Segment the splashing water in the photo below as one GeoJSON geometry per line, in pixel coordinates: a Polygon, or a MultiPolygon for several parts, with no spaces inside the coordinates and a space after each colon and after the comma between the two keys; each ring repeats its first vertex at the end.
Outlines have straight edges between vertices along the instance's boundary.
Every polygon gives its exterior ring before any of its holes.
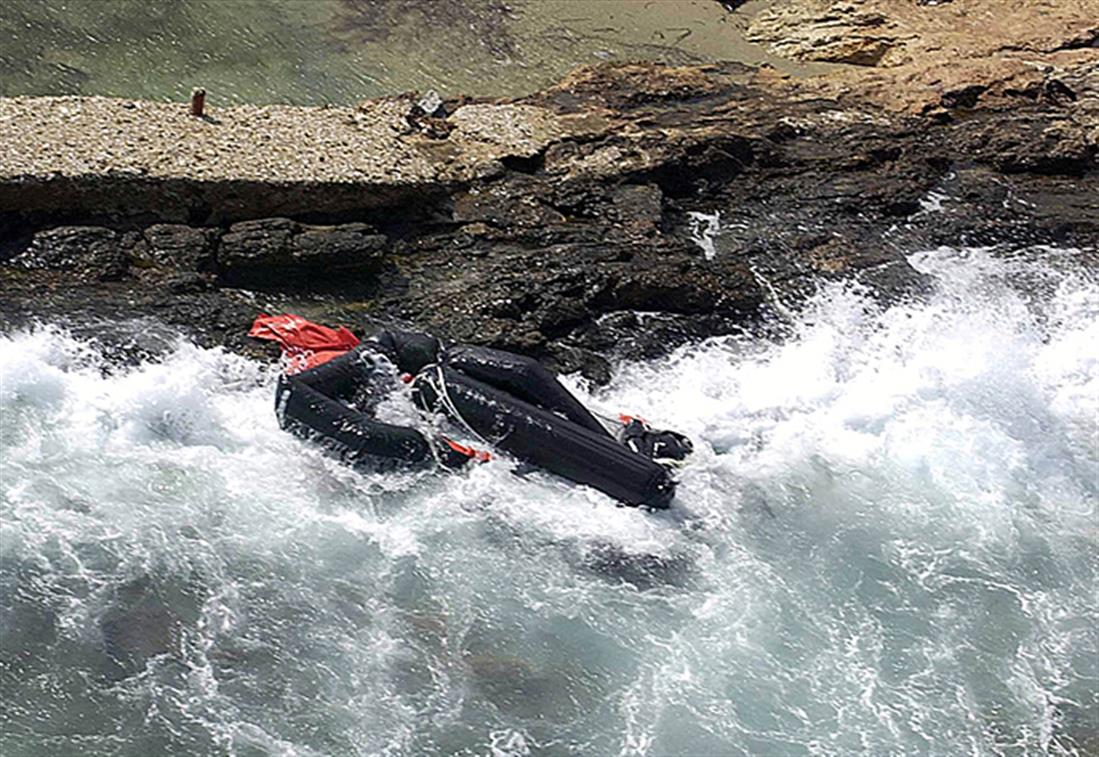
{"type": "Polygon", "coordinates": [[[56,753],[159,754],[608,754],[1083,753],[1099,742],[1099,282],[1049,262],[1074,253],[1043,249],[1040,261],[945,248],[912,257],[939,285],[928,301],[882,308],[855,286],[830,286],[811,302],[782,341],[718,338],[653,363],[623,366],[610,387],[586,399],[603,410],[629,410],[693,435],[697,448],[672,511],[655,515],[617,507],[599,494],[541,475],[516,477],[502,461],[462,474],[359,475],[277,429],[271,408],[274,369],[183,343],[161,360],[108,371],[96,349],[49,328],[1,337],[3,438],[0,579],[0,751],[6,756],[56,753]]]}
{"type": "Polygon", "coordinates": [[[721,229],[720,222],[720,211],[716,210],[711,214],[692,211],[688,213],[690,239],[693,243],[700,248],[706,260],[713,260],[717,254],[715,239],[721,229]]]}

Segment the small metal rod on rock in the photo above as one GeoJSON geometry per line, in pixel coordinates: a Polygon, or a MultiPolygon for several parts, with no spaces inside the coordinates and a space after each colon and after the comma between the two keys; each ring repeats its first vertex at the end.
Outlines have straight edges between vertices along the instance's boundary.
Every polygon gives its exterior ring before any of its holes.
{"type": "Polygon", "coordinates": [[[206,91],[202,88],[197,88],[193,90],[191,97],[190,116],[201,117],[204,115],[204,108],[206,91]]]}

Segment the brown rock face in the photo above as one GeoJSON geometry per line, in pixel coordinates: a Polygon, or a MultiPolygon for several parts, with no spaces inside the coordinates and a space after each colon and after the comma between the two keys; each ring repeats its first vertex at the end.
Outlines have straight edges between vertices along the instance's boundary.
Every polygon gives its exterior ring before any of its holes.
{"type": "Polygon", "coordinates": [[[906,39],[915,36],[904,32],[900,25],[882,13],[866,8],[862,3],[844,2],[808,2],[795,5],[779,5],[762,12],[752,20],[747,37],[753,41],[768,44],[771,51],[782,56],[805,61],[817,61],[868,66],[888,65],[903,55],[906,39]]]}
{"type": "Polygon", "coordinates": [[[748,37],[780,55],[794,59],[854,64],[860,69],[839,69],[801,83],[800,89],[832,97],[853,93],[867,101],[876,101],[889,107],[924,112],[939,105],[972,107],[980,100],[1001,103],[1052,78],[1060,79],[1099,61],[1099,0],[1065,0],[1059,3],[1042,0],[948,0],[920,2],[894,2],[890,0],[784,0],[758,13],[748,24],[748,37]]]}
{"type": "Polygon", "coordinates": [[[1096,19],[1099,8],[1094,0],[1065,0],[1057,2],[1042,0],[928,0],[924,2],[895,2],[891,0],[784,0],[761,11],[749,22],[748,37],[769,46],[774,53],[790,58],[872,66],[918,65],[952,59],[963,66],[974,59],[1022,53],[1045,54],[1096,47],[1099,29],[1096,19]]]}

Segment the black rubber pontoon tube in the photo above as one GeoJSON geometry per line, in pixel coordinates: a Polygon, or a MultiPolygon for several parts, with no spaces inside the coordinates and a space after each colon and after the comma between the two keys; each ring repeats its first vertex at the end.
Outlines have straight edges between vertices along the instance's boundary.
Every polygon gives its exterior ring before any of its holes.
{"type": "Polygon", "coordinates": [[[598,433],[445,365],[428,368],[418,376],[414,386],[414,399],[426,410],[446,413],[487,442],[519,459],[575,482],[591,486],[627,504],[666,509],[674,495],[675,481],[664,467],[629,450],[604,432],[598,433]]]}
{"type": "Polygon", "coordinates": [[[604,426],[566,389],[559,382],[556,376],[534,359],[500,350],[476,346],[459,345],[443,351],[441,360],[444,364],[488,385],[509,393],[531,404],[562,415],[569,420],[599,435],[611,436],[604,426]]]}
{"type": "Polygon", "coordinates": [[[281,376],[276,396],[276,413],[281,427],[301,437],[317,442],[346,462],[370,470],[383,470],[396,467],[427,465],[437,461],[449,468],[459,467],[470,460],[469,454],[461,453],[442,438],[435,443],[414,429],[381,422],[344,403],[356,400],[360,407],[372,407],[388,393],[394,377],[392,365],[374,342],[367,341],[351,351],[317,367],[292,376],[281,376]]]}
{"type": "Polygon", "coordinates": [[[416,374],[425,366],[436,362],[442,350],[442,344],[438,339],[422,333],[396,330],[392,331],[380,331],[364,344],[372,344],[389,358],[399,371],[410,374],[416,374]]]}

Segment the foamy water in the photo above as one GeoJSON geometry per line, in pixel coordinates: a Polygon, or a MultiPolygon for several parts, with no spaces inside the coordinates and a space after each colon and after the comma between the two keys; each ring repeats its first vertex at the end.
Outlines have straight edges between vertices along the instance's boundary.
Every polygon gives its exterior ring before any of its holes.
{"type": "Polygon", "coordinates": [[[1099,742],[1099,282],[1067,265],[1073,251],[1042,250],[1007,259],[988,251],[939,249],[912,257],[937,283],[937,293],[921,303],[880,307],[855,285],[827,287],[777,342],[728,337],[681,350],[664,361],[623,366],[610,386],[585,399],[602,411],[628,410],[692,435],[698,451],[684,472],[674,509],[657,515],[614,506],[605,496],[538,474],[517,476],[503,460],[460,474],[359,475],[278,430],[272,411],[274,369],[182,342],[162,360],[108,371],[96,349],[50,327],[0,337],[3,469],[0,520],[0,753],[4,754],[678,754],[1081,754],[1099,742]]]}

